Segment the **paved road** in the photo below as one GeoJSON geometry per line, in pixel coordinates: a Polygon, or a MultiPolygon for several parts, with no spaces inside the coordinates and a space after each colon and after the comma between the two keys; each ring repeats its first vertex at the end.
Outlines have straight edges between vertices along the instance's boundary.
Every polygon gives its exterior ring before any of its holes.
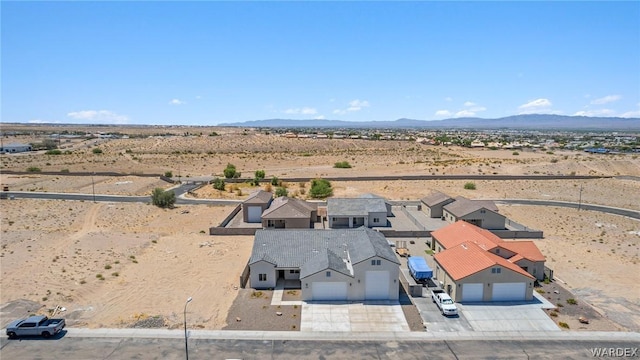
{"type": "Polygon", "coordinates": [[[499,204],[516,204],[525,205],[548,206],[556,206],[574,208],[579,208],[586,210],[596,211],[618,215],[624,216],[636,219],[640,219],[640,211],[604,206],[600,205],[582,204],[571,202],[544,200],[511,199],[495,199],[493,201],[499,204]]]}
{"type": "MultiPolygon", "coordinates": [[[[250,340],[218,339],[189,339],[189,358],[193,360],[202,359],[373,359],[460,359],[464,358],[485,359],[524,359],[537,358],[560,359],[577,359],[592,358],[592,348],[637,348],[637,341],[602,340],[472,340],[383,341],[336,340],[328,341],[300,340],[250,340]]],[[[45,359],[49,358],[70,359],[185,359],[184,340],[175,338],[161,339],[119,337],[115,338],[90,338],[64,337],[60,339],[44,340],[35,339],[25,340],[3,340],[0,355],[3,359],[45,359]]]]}

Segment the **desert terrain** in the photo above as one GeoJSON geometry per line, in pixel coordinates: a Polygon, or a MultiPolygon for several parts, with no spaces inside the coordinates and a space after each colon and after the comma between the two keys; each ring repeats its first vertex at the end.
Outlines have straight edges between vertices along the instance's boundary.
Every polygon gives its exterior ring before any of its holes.
{"type": "MultiPolygon", "coordinates": [[[[225,328],[227,315],[238,292],[239,276],[248,260],[252,245],[252,237],[209,237],[207,228],[219,224],[232,207],[193,205],[164,210],[144,203],[98,203],[75,201],[15,199],[1,201],[0,234],[0,306],[2,326],[11,320],[4,311],[22,299],[34,303],[27,311],[36,312],[63,306],[70,325],[87,327],[180,326],[185,299],[190,296],[188,325],[208,329],[225,328]]],[[[406,141],[292,139],[243,129],[191,129],[188,137],[184,128],[154,129],[158,133],[175,132],[172,136],[114,139],[73,140],[66,144],[69,154],[47,155],[43,152],[0,156],[1,169],[0,182],[14,191],[35,191],[91,194],[94,187],[96,194],[147,195],[156,187],[168,188],[172,185],[148,174],[163,174],[168,171],[183,177],[220,176],[227,163],[233,163],[245,178],[251,178],[256,170],[265,170],[267,178],[379,175],[452,174],[565,174],[611,176],[640,176],[640,160],[637,155],[591,155],[574,151],[523,151],[473,149],[424,145],[406,141]],[[105,172],[119,172],[123,176],[76,176],[73,172],[105,172]],[[38,172],[23,173],[30,166],[63,174],[45,175],[38,172]],[[347,169],[333,168],[334,162],[347,161],[354,167],[347,169]]],[[[591,211],[551,207],[500,205],[500,211],[508,217],[531,228],[543,230],[546,238],[536,241],[559,282],[612,321],[618,329],[640,331],[640,293],[637,285],[640,278],[640,221],[591,211]]],[[[588,203],[640,210],[640,180],[614,177],[585,180],[475,180],[476,190],[463,189],[466,181],[356,181],[332,182],[335,197],[354,197],[370,191],[392,200],[416,200],[435,190],[476,199],[547,199],[588,203]]],[[[257,188],[244,183],[219,191],[208,185],[194,192],[197,198],[244,199],[257,188]]],[[[290,195],[306,198],[309,183],[285,183],[290,195]]],[[[31,141],[36,135],[5,138],[6,143],[31,141]]]]}

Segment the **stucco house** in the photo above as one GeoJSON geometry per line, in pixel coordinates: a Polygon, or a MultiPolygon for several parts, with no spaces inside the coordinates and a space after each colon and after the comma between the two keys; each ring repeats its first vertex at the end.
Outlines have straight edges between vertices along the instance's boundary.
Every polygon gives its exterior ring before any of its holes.
{"type": "Polygon", "coordinates": [[[463,243],[434,255],[434,259],[436,263],[435,276],[447,293],[457,302],[515,301],[531,301],[533,297],[534,276],[512,262],[484,249],[474,242],[463,242],[463,243]]]}
{"type": "Polygon", "coordinates": [[[318,220],[317,209],[317,204],[298,199],[285,197],[278,197],[272,201],[269,207],[262,214],[262,224],[263,228],[274,229],[272,228],[284,229],[299,228],[301,229],[314,227],[314,223],[318,220]]]}
{"type": "Polygon", "coordinates": [[[456,200],[451,197],[439,191],[435,191],[427,196],[421,199],[422,207],[428,216],[432,218],[441,218],[443,215],[443,207],[448,204],[456,200]]]}
{"type": "Polygon", "coordinates": [[[455,201],[443,206],[443,219],[450,223],[454,223],[460,220],[464,220],[470,223],[485,229],[504,229],[506,217],[498,213],[498,208],[492,201],[486,200],[471,200],[461,196],[455,198],[455,201]]]}
{"type": "Polygon", "coordinates": [[[444,252],[456,247],[463,243],[472,243],[485,251],[500,257],[519,267],[539,281],[544,279],[544,266],[546,259],[533,241],[504,240],[487,230],[461,220],[455,223],[436,230],[431,233],[432,238],[431,247],[436,253],[444,252]]]}
{"type": "Polygon", "coordinates": [[[249,223],[262,223],[261,217],[263,213],[270,205],[273,199],[273,195],[271,192],[267,192],[263,190],[259,190],[250,194],[250,195],[242,204],[243,217],[243,221],[249,223]]]}
{"type": "Polygon", "coordinates": [[[366,193],[361,195],[360,194],[359,198],[364,198],[379,199],[383,199],[385,203],[385,206],[387,210],[387,217],[392,217],[393,215],[392,208],[392,204],[383,197],[380,196],[372,193],[366,193]]]}
{"type": "Polygon", "coordinates": [[[356,229],[316,230],[308,229],[284,230],[258,230],[255,235],[253,248],[249,263],[250,272],[249,277],[251,287],[257,289],[274,288],[279,280],[300,280],[301,300],[310,301],[335,300],[351,301],[374,300],[397,300],[399,296],[399,263],[383,234],[363,227],[356,229]]]}
{"type": "Polygon", "coordinates": [[[329,198],[327,201],[327,216],[329,228],[354,228],[362,226],[366,227],[387,226],[387,208],[384,198],[329,198]]]}

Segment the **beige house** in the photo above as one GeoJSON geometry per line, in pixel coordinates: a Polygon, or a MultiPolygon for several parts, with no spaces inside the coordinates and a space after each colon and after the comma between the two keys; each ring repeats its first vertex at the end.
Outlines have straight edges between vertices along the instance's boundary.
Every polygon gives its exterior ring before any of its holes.
{"type": "Polygon", "coordinates": [[[455,201],[443,206],[443,216],[446,221],[450,223],[454,223],[460,220],[463,220],[485,229],[504,229],[506,217],[498,213],[498,208],[492,201],[486,200],[470,200],[461,196],[455,198],[455,201]]]}
{"type": "Polygon", "coordinates": [[[262,224],[263,228],[274,229],[272,228],[283,229],[289,229],[296,228],[301,229],[314,227],[314,223],[318,221],[317,208],[317,204],[293,198],[283,197],[278,197],[272,201],[270,206],[262,214],[262,224]]]}
{"type": "Polygon", "coordinates": [[[363,227],[356,229],[316,230],[308,229],[284,230],[258,230],[255,235],[253,248],[249,264],[250,272],[249,276],[251,287],[257,289],[274,288],[278,282],[282,281],[288,284],[295,283],[302,293],[302,301],[328,301],[397,300],[399,296],[399,263],[383,234],[363,227]]]}
{"type": "Polygon", "coordinates": [[[430,218],[441,218],[443,215],[443,207],[448,204],[456,200],[443,193],[438,191],[434,191],[429,195],[421,199],[422,208],[430,218]]]}
{"type": "Polygon", "coordinates": [[[331,198],[327,199],[327,215],[329,228],[355,228],[363,226],[366,227],[381,227],[388,226],[386,201],[383,198],[376,197],[372,198],[331,198]]]}
{"type": "Polygon", "coordinates": [[[517,265],[484,249],[474,242],[464,242],[456,246],[436,254],[434,258],[436,263],[435,276],[447,293],[457,302],[519,301],[529,301],[533,299],[533,290],[535,278],[517,265]]]}
{"type": "Polygon", "coordinates": [[[263,213],[270,205],[273,199],[273,193],[260,190],[255,192],[254,192],[242,203],[243,219],[244,222],[253,223],[261,223],[261,217],[263,213]]]}

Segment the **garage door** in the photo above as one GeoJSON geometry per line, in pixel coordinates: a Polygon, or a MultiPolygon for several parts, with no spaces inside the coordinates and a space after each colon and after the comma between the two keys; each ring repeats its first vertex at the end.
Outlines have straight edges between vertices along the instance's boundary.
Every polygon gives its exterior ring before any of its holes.
{"type": "Polygon", "coordinates": [[[261,222],[262,207],[258,206],[249,206],[248,209],[248,222],[253,223],[257,223],[261,222]]]}
{"type": "Polygon", "coordinates": [[[365,279],[365,300],[380,300],[389,299],[389,286],[390,276],[388,271],[367,271],[365,279]]]}
{"type": "Polygon", "coordinates": [[[483,292],[484,288],[483,283],[469,283],[467,284],[463,284],[462,289],[462,302],[478,302],[483,301],[483,292]]]}
{"type": "Polygon", "coordinates": [[[312,300],[320,300],[318,301],[327,300],[347,300],[347,282],[314,282],[312,285],[312,300]]]}
{"type": "Polygon", "coordinates": [[[523,283],[497,283],[493,284],[492,297],[492,301],[520,301],[525,300],[526,292],[526,283],[522,282],[523,283]]]}

